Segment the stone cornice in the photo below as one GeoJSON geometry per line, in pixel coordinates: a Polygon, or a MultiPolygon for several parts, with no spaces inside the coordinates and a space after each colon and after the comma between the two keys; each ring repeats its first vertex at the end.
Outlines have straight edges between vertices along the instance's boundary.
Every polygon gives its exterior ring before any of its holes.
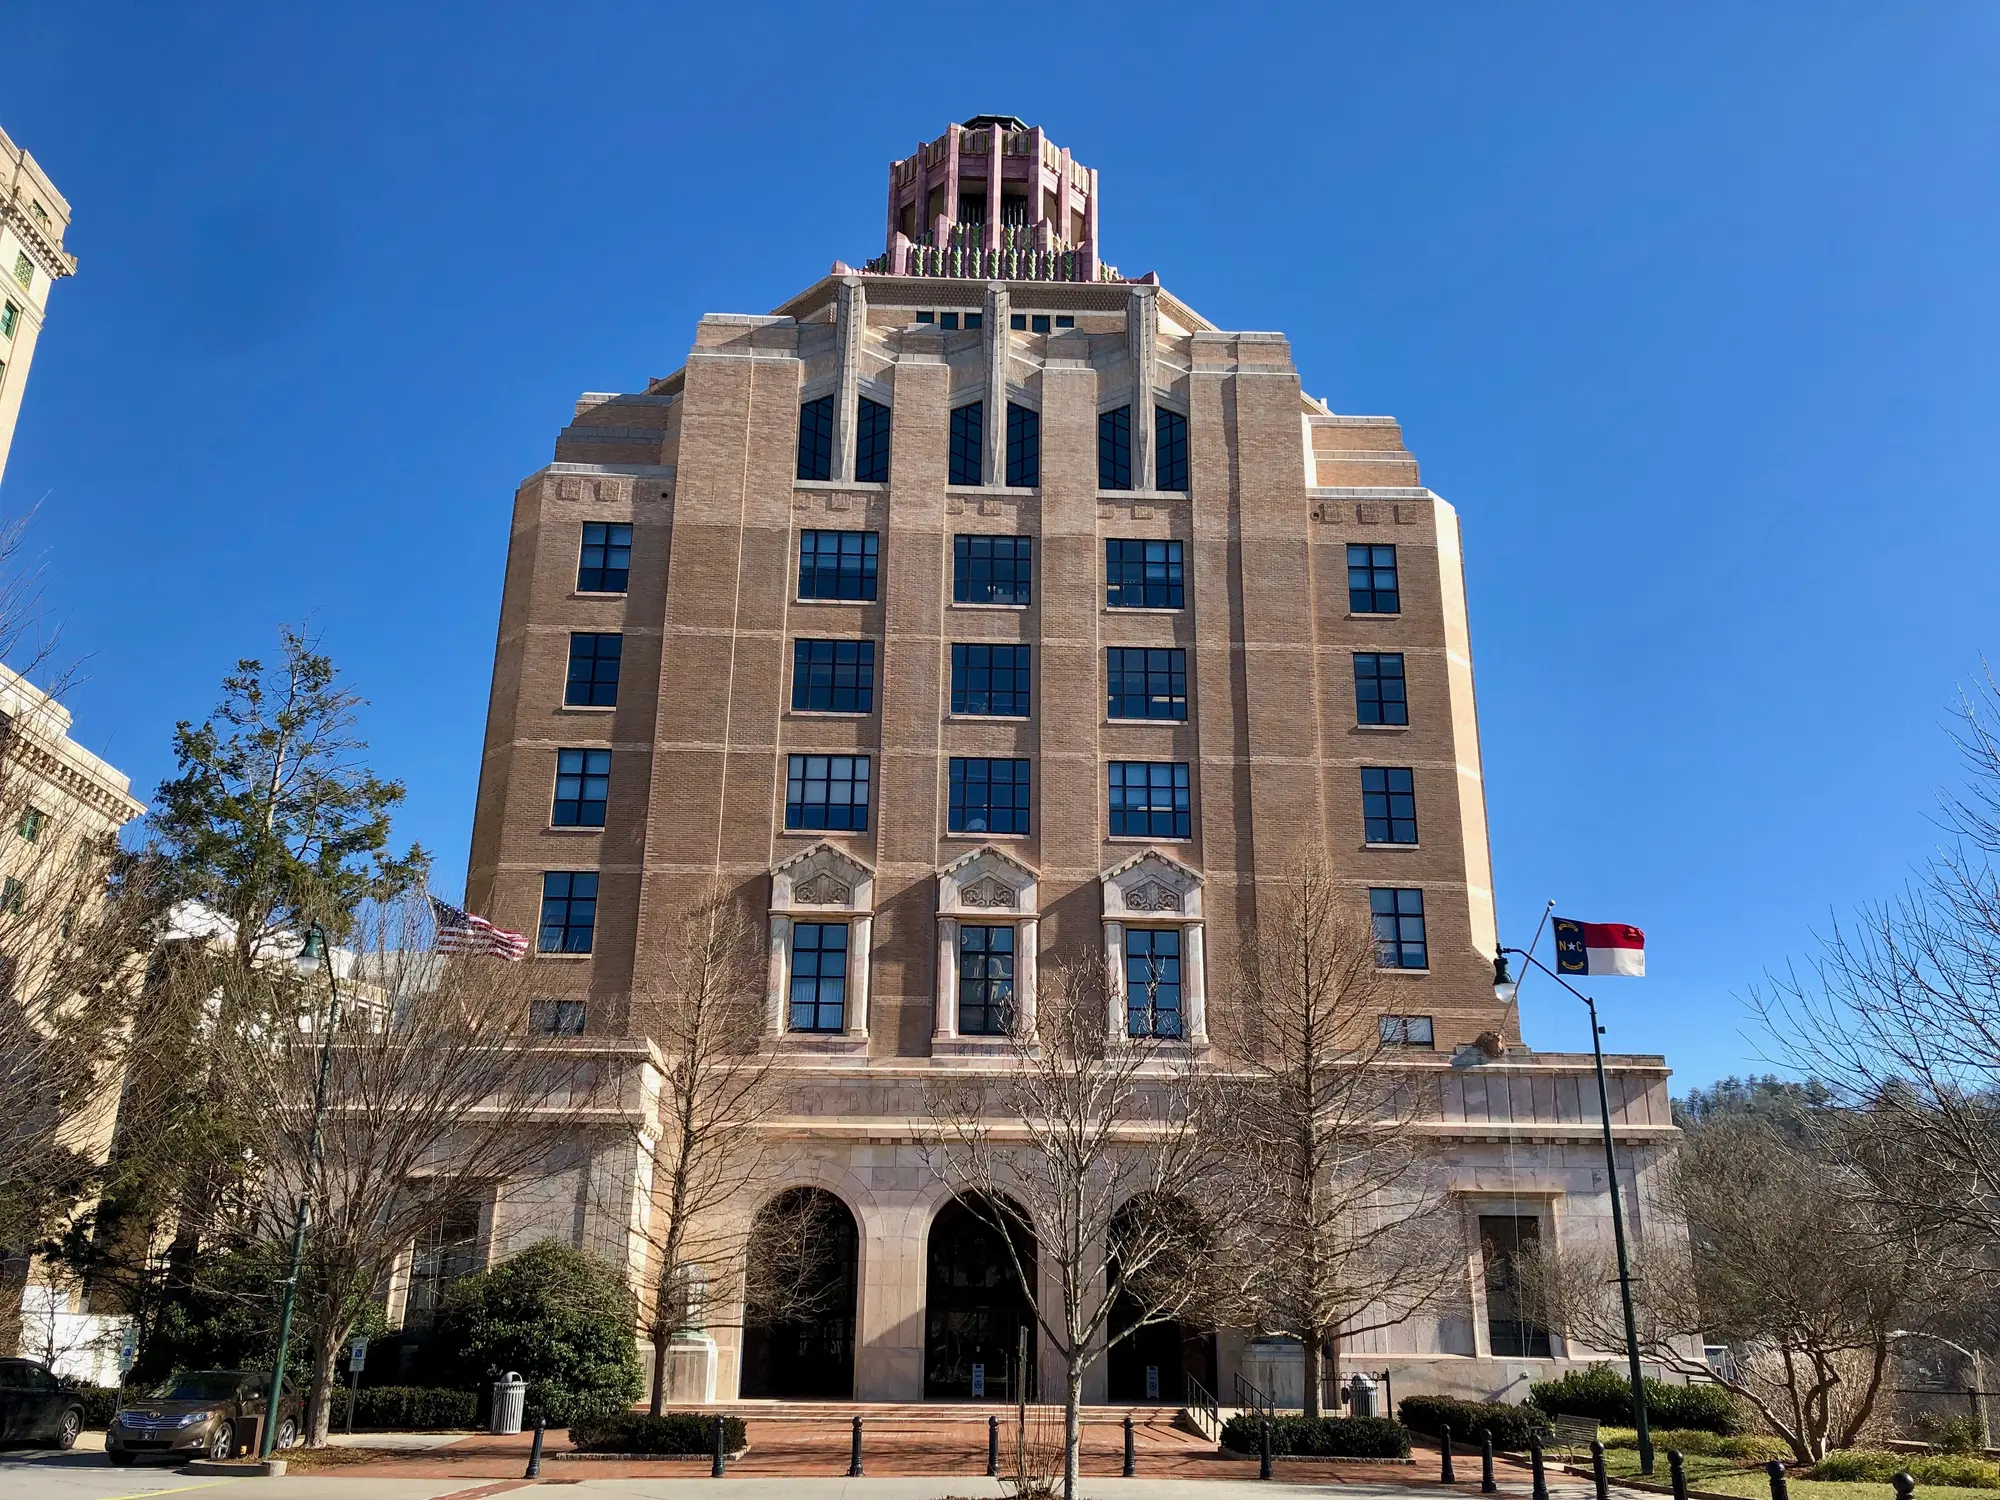
{"type": "Polygon", "coordinates": [[[0,218],[11,227],[32,252],[52,281],[75,274],[77,264],[23,207],[17,196],[0,197],[0,218]]]}
{"type": "Polygon", "coordinates": [[[30,773],[57,786],[93,811],[105,816],[116,828],[145,813],[145,806],[129,795],[88,775],[69,760],[57,754],[17,727],[7,746],[7,754],[30,773]]]}

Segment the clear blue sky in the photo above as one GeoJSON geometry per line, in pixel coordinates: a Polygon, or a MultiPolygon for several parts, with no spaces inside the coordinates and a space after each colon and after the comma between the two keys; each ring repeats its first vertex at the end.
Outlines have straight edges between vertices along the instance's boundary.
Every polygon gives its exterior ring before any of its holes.
{"type": "MultiPolygon", "coordinates": [[[[1343,412],[1397,415],[1429,483],[1462,512],[1503,928],[1520,943],[1549,895],[1570,915],[1646,927],[1652,978],[1601,984],[1614,1047],[1669,1052],[1684,1087],[1750,1064],[1740,995],[1764,969],[1806,952],[1828,913],[1892,890],[1936,841],[1936,788],[1955,773],[1943,730],[1956,688],[1996,646],[2000,9],[1990,5],[913,7],[354,5],[61,5],[17,10],[0,121],[72,199],[80,275],[57,287],[0,506],[39,505],[55,601],[90,675],[72,697],[81,736],[150,788],[167,772],[173,722],[205,713],[230,662],[270,648],[278,622],[308,618],[367,695],[379,765],[411,788],[402,828],[437,852],[440,891],[461,885],[513,485],[545,461],[579,391],[631,389],[680,365],[702,311],[763,312],[827,271],[880,250],[886,162],[975,111],[1020,113],[1102,171],[1106,254],[1128,274],[1150,270],[1221,326],[1286,332],[1310,390],[1343,412]]],[[[1587,1046],[1579,1016],[1531,983],[1525,1025],[1535,1046],[1587,1046]]]]}

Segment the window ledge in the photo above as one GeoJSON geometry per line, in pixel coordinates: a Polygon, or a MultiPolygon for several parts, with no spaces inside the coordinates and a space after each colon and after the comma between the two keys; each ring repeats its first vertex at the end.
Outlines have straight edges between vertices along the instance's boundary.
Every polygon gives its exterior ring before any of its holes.
{"type": "Polygon", "coordinates": [[[554,835],[563,836],[586,835],[602,835],[605,831],[605,825],[560,825],[550,824],[545,827],[545,832],[554,835]]]}
{"type": "Polygon", "coordinates": [[[608,714],[615,713],[618,705],[582,705],[565,703],[559,706],[558,711],[563,713],[592,715],[597,714],[608,714]]]}
{"type": "Polygon", "coordinates": [[[1395,976],[1399,975],[1421,977],[1428,976],[1432,971],[1428,968],[1416,968],[1396,966],[1387,966],[1377,965],[1376,973],[1395,976]]]}
{"type": "Polygon", "coordinates": [[[954,713],[949,711],[945,716],[946,722],[1025,724],[1032,722],[1032,714],[1011,715],[954,713]]]}
{"type": "Polygon", "coordinates": [[[621,591],[594,591],[572,590],[569,597],[573,599],[588,600],[614,600],[625,599],[629,597],[629,590],[621,591]]]}
{"type": "Polygon", "coordinates": [[[797,595],[793,599],[794,604],[809,605],[862,606],[873,606],[880,602],[876,599],[854,599],[797,595]]]}
{"type": "Polygon", "coordinates": [[[1007,497],[1020,498],[1039,497],[1042,491],[1040,486],[970,485],[947,484],[946,494],[950,497],[975,498],[982,497],[1007,497]]]}
{"type": "MultiPolygon", "coordinates": [[[[950,608],[964,610],[997,611],[1024,611],[1033,607],[1031,603],[1015,604],[989,603],[953,600],[950,608]]],[[[997,644],[1014,644],[1003,642],[997,644]]]]}
{"type": "Polygon", "coordinates": [[[1107,715],[1100,722],[1101,727],[1146,725],[1165,726],[1187,725],[1190,721],[1188,717],[1170,718],[1114,717],[1107,715]]]}
{"type": "MultiPolygon", "coordinates": [[[[789,826],[779,830],[780,836],[810,839],[848,838],[866,838],[871,836],[869,829],[821,829],[793,828],[789,826]]],[[[829,751],[828,754],[844,754],[846,751],[829,751]]],[[[793,751],[802,754],[823,752],[793,751]]]]}
{"type": "Polygon", "coordinates": [[[1365,733],[1383,733],[1396,734],[1407,733],[1411,726],[1404,724],[1399,725],[1387,724],[1364,724],[1358,723],[1352,726],[1354,731],[1365,733]]]}
{"type": "Polygon", "coordinates": [[[1418,842],[1370,842],[1364,841],[1361,849],[1369,851],[1415,851],[1422,847],[1418,842]]]}
{"type": "Polygon", "coordinates": [[[1185,606],[1169,607],[1111,605],[1107,603],[1104,608],[1107,613],[1126,615],[1163,615],[1170,616],[1186,613],[1185,606]]]}
{"type": "Polygon", "coordinates": [[[557,952],[536,950],[534,957],[539,961],[577,962],[590,960],[594,957],[594,953],[557,952]]]}
{"type": "Polygon", "coordinates": [[[1195,840],[1191,834],[1186,836],[1135,835],[1106,835],[1106,841],[1111,843],[1130,844],[1172,843],[1183,844],[1191,843],[1195,840]]]}
{"type": "Polygon", "coordinates": [[[830,480],[815,480],[795,478],[793,482],[795,489],[817,491],[836,491],[853,490],[886,493],[891,485],[886,481],[830,480]]]}
{"type": "Polygon", "coordinates": [[[1346,615],[1347,619],[1367,621],[1386,621],[1399,620],[1403,618],[1403,612],[1386,613],[1376,612],[1357,612],[1349,610],[1346,615]]]}
{"type": "Polygon", "coordinates": [[[816,710],[792,708],[785,711],[784,717],[788,719],[835,720],[867,720],[874,716],[873,710],[865,711],[816,710]]]}
{"type": "Polygon", "coordinates": [[[1124,502],[1184,501],[1188,499],[1190,491],[1183,490],[1112,489],[1099,488],[1095,494],[1100,502],[1124,502]]]}
{"type": "Polygon", "coordinates": [[[1022,841],[1032,839],[1034,835],[1030,833],[977,832],[961,830],[947,830],[943,840],[967,842],[974,844],[991,841],[1022,841]]]}

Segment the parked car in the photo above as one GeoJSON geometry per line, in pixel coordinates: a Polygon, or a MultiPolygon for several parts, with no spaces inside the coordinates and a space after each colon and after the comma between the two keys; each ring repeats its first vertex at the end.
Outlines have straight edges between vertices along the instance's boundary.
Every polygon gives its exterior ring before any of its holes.
{"type": "Polygon", "coordinates": [[[60,1380],[48,1367],[36,1361],[18,1358],[0,1358],[0,1443],[38,1443],[65,1449],[72,1446],[83,1426],[84,1408],[80,1394],[60,1380]]]}
{"type": "MultiPolygon", "coordinates": [[[[183,1371],[156,1386],[149,1394],[124,1400],[108,1426],[105,1452],[113,1465],[130,1465],[142,1456],[226,1458],[235,1453],[238,1441],[249,1442],[266,1407],[270,1378],[269,1372],[234,1370],[183,1371]]],[[[301,1428],[299,1399],[289,1388],[280,1403],[275,1447],[288,1448],[296,1444],[301,1428]]]]}

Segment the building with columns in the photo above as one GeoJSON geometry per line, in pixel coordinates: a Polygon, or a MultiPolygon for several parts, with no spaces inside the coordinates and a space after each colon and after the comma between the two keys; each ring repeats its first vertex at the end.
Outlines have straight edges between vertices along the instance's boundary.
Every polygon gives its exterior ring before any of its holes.
{"type": "Polygon", "coordinates": [[[0,474],[4,474],[31,363],[46,316],[47,300],[55,282],[76,272],[76,260],[62,247],[71,210],[34,158],[0,131],[0,474]]]}
{"type": "MultiPolygon", "coordinates": [[[[1304,391],[1282,334],[1220,329],[1149,275],[1123,276],[1100,256],[1099,175],[1019,119],[980,115],[890,165],[885,247],[759,315],[706,315],[682,366],[632,392],[588,393],[516,496],[470,865],[469,908],[532,935],[548,1026],[639,1050],[677,913],[718,878],[756,908],[767,936],[766,1038],[787,1081],[787,1110],[767,1126],[771,1193],[830,1194],[848,1289],[810,1326],[715,1328],[715,1364],[675,1396],[932,1400],[994,1396],[1019,1316],[989,1239],[926,1169],[917,1130],[926,1088],[945,1071],[1000,1068],[1035,1023],[1038,964],[1100,951],[1119,980],[1106,1030],[1203,1050],[1229,1007],[1237,932],[1256,918],[1257,888],[1310,842],[1329,852],[1373,929],[1393,1000],[1379,1020],[1398,1066],[1423,1074],[1451,1149],[1466,1271],[1452,1305],[1345,1351],[1351,1366],[1395,1371],[1396,1389],[1515,1395],[1576,1352],[1513,1307],[1508,1258],[1524,1243],[1607,1236],[1609,1211],[1590,1057],[1532,1052],[1491,988],[1496,926],[1458,512],[1422,482],[1394,417],[1340,413],[1304,391]]],[[[1093,1366],[1090,1400],[1181,1400],[1191,1378],[1226,1394],[1239,1374],[1296,1401],[1299,1350],[1240,1331],[1170,1328],[1093,1366]]],[[[1674,1137],[1661,1057],[1612,1058],[1611,1095],[1635,1233],[1664,1233],[1651,1186],[1674,1137]]],[[[625,1257],[640,1288],[653,1284],[635,1200],[575,1231],[625,1257]]],[[[590,1160],[630,1159],[638,1183],[657,1128],[643,1113],[590,1160]]],[[[489,1230],[469,1265],[504,1252],[506,1237],[489,1230]]],[[[718,1303],[729,1302],[732,1267],[713,1267],[718,1303]]],[[[479,1222],[505,1219],[506,1185],[479,1222]]]]}

